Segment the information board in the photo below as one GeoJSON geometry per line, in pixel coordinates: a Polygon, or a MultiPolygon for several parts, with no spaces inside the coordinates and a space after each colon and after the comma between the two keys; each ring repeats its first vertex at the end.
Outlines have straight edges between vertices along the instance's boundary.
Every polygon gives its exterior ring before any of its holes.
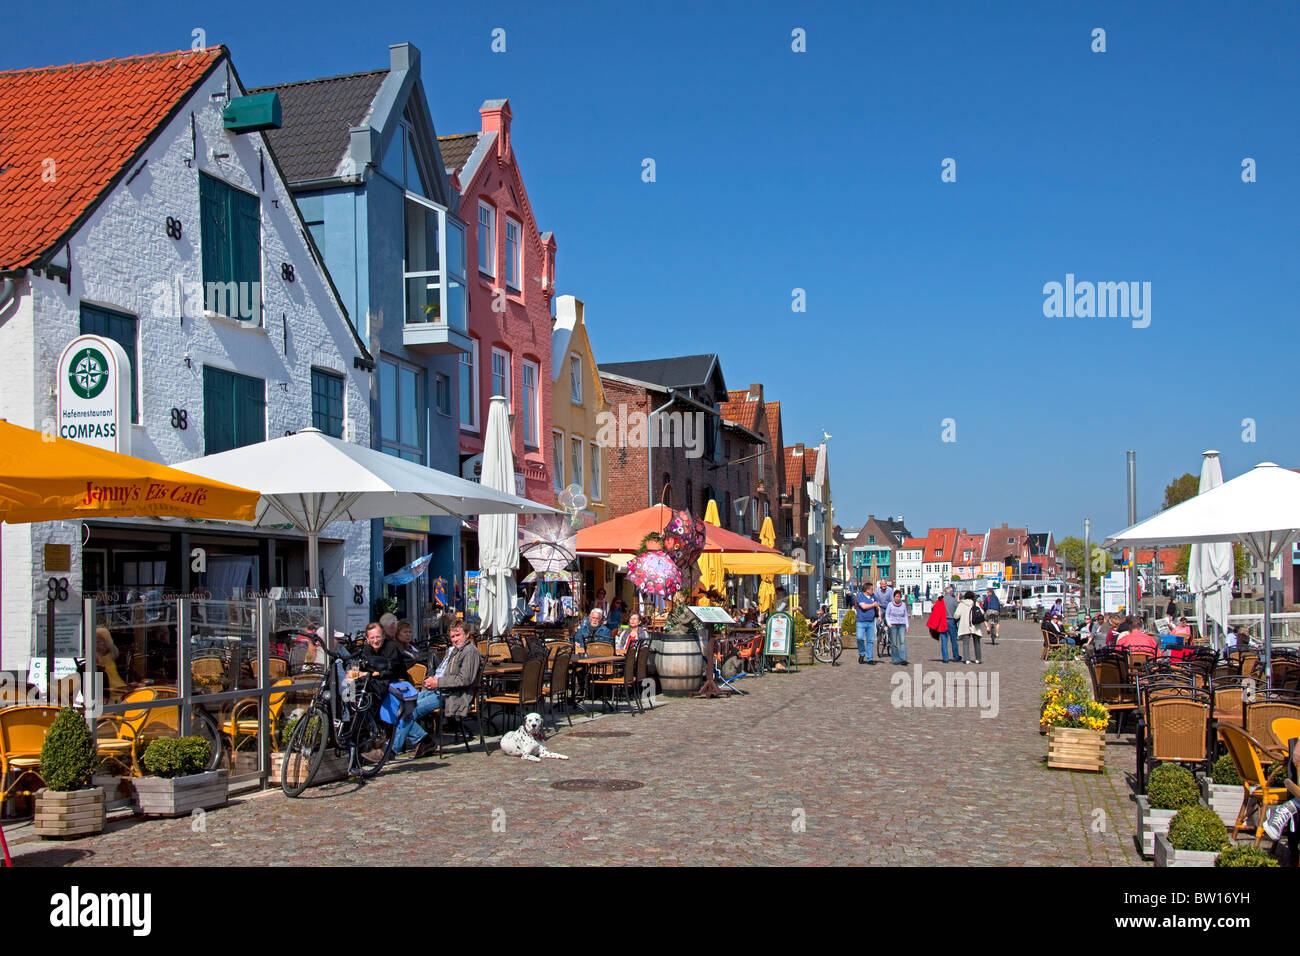
{"type": "Polygon", "coordinates": [[[794,624],[792,616],[785,612],[777,612],[770,615],[766,621],[765,634],[764,654],[768,656],[787,657],[793,656],[794,648],[794,624]]]}

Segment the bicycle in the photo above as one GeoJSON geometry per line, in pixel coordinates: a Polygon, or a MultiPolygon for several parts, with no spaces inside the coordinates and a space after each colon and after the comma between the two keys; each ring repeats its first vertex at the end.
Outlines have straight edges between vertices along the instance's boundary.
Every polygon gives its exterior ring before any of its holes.
{"type": "Polygon", "coordinates": [[[830,625],[823,625],[815,631],[812,642],[814,658],[820,663],[829,663],[834,665],[843,652],[842,643],[830,625]]]}
{"type": "Polygon", "coordinates": [[[877,660],[883,661],[892,657],[892,642],[890,635],[888,626],[882,621],[877,623],[876,649],[875,651],[877,660]]]}
{"type": "Polygon", "coordinates": [[[371,686],[373,673],[345,670],[344,664],[354,656],[350,653],[330,651],[316,634],[301,633],[326,652],[328,663],[321,685],[307,710],[298,719],[284,749],[281,778],[283,792],[290,797],[297,797],[310,785],[328,749],[349,754],[348,774],[366,781],[377,775],[391,755],[394,726],[383,721],[378,714],[384,697],[371,686]]]}

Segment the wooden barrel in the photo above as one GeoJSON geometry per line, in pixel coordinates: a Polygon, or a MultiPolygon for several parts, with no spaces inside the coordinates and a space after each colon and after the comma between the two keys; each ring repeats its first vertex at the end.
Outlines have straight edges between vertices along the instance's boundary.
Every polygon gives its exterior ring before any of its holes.
{"type": "Polygon", "coordinates": [[[660,684],[661,692],[668,695],[686,695],[694,692],[702,686],[704,679],[705,655],[701,652],[699,640],[694,633],[680,635],[672,634],[659,634],[652,642],[652,652],[651,659],[660,684]]]}

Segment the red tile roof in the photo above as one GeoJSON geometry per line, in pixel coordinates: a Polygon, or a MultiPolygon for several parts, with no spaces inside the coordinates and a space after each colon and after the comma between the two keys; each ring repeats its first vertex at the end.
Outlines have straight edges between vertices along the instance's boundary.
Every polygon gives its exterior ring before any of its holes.
{"type": "Polygon", "coordinates": [[[944,528],[930,529],[926,539],[925,547],[924,560],[930,562],[952,562],[959,533],[957,528],[944,528]]]}
{"type": "Polygon", "coordinates": [[[956,543],[954,560],[961,562],[968,566],[981,563],[983,559],[984,534],[960,534],[956,543]],[[972,553],[969,563],[964,558],[964,552],[969,549],[972,553]]]}
{"type": "Polygon", "coordinates": [[[928,538],[908,538],[903,541],[902,546],[903,549],[925,549],[928,538]]]}
{"type": "Polygon", "coordinates": [[[71,65],[0,72],[0,203],[0,269],[28,267],[57,246],[82,220],[195,86],[227,52],[223,45],[198,51],[181,51],[71,65]]]}
{"type": "Polygon", "coordinates": [[[724,419],[734,422],[751,431],[756,431],[757,418],[759,403],[746,401],[742,399],[720,403],[719,410],[724,419]]]}

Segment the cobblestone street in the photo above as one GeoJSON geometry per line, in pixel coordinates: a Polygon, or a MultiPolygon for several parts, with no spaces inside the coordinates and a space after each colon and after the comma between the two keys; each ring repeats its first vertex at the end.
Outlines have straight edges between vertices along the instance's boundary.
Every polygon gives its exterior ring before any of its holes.
{"type": "Polygon", "coordinates": [[[113,822],[102,836],[61,844],[17,836],[17,864],[173,865],[450,864],[624,864],[1138,865],[1133,840],[1133,807],[1124,775],[1133,768],[1131,737],[1107,747],[1108,771],[1100,775],[1045,769],[1046,742],[1035,726],[1043,666],[1036,624],[1004,622],[1004,639],[984,649],[984,666],[940,665],[936,645],[916,619],[908,635],[912,667],[861,666],[849,650],[835,669],[825,665],[740,682],[750,696],[716,701],[665,699],[652,713],[603,716],[562,729],[547,745],[572,759],[534,763],[459,749],[447,759],[397,760],[368,786],[337,782],[288,801],[278,790],[244,799],[206,815],[206,832],[192,833],[191,820],[113,822]],[[980,707],[894,707],[890,679],[906,673],[914,687],[916,669],[973,672],[983,677],[997,716],[982,717],[980,707]],[[644,787],[620,792],[566,792],[550,787],[554,782],[591,778],[639,781],[644,787]]]}

